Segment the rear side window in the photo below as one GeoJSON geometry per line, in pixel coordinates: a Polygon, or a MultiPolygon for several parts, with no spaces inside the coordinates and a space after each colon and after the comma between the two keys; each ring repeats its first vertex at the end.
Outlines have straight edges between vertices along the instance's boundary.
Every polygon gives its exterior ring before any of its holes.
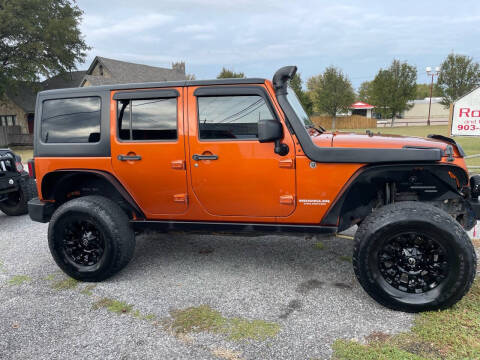
{"type": "Polygon", "coordinates": [[[256,95],[240,96],[201,96],[197,98],[198,105],[199,131],[200,139],[258,139],[258,121],[263,120],[274,119],[273,115],[266,103],[263,97],[256,95]]]}
{"type": "Polygon", "coordinates": [[[41,138],[43,143],[96,143],[100,141],[101,102],[100,97],[84,97],[82,98],[71,98],[47,100],[43,102],[41,124],[41,138]]]}
{"type": "Polygon", "coordinates": [[[156,98],[152,99],[119,100],[117,103],[118,119],[118,135],[121,140],[132,140],[136,141],[147,140],[173,140],[177,139],[177,98],[156,98]]]}

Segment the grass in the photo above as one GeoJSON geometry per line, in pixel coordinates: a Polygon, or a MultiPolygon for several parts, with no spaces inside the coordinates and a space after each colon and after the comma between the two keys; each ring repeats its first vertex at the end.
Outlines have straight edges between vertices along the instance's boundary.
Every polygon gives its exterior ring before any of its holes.
{"type": "Polygon", "coordinates": [[[281,328],[277,323],[269,322],[262,320],[251,320],[240,318],[226,318],[218,311],[213,309],[206,305],[201,305],[197,307],[192,307],[182,310],[176,310],[171,312],[171,319],[165,320],[165,327],[178,334],[184,334],[194,332],[208,332],[227,335],[229,339],[234,340],[250,339],[257,340],[264,340],[268,338],[275,337],[281,328]]]}
{"type": "Polygon", "coordinates": [[[95,284],[91,284],[89,285],[88,285],[80,291],[81,294],[90,296],[93,295],[92,291],[96,286],[95,284]]]}
{"type": "Polygon", "coordinates": [[[313,246],[314,248],[319,250],[323,250],[325,247],[324,243],[323,243],[319,241],[313,244],[313,246]]]}
{"type": "Polygon", "coordinates": [[[111,312],[121,315],[122,314],[128,314],[138,319],[145,320],[153,322],[157,317],[153,314],[148,314],[144,315],[138,310],[134,310],[134,306],[125,302],[109,298],[103,298],[92,305],[92,309],[97,310],[101,308],[104,308],[111,312]]]}
{"type": "Polygon", "coordinates": [[[345,262],[353,263],[352,262],[352,258],[351,256],[341,255],[343,256],[339,256],[339,259],[345,262]]]}
{"type": "Polygon", "coordinates": [[[26,163],[28,160],[33,158],[33,148],[31,147],[24,146],[20,147],[11,147],[12,150],[17,154],[21,156],[22,160],[22,162],[26,163]]]}
{"type": "Polygon", "coordinates": [[[77,287],[78,283],[78,281],[72,278],[68,278],[61,280],[57,281],[52,284],[52,288],[56,290],[64,290],[73,289],[77,287]]]}
{"type": "MultiPolygon", "coordinates": [[[[364,133],[368,130],[373,131],[371,132],[376,133],[411,136],[425,137],[429,134],[436,134],[448,136],[448,126],[432,125],[434,126],[420,126],[398,127],[372,128],[370,129],[354,129],[338,130],[341,131],[364,133]]],[[[456,137],[453,139],[461,145],[467,155],[480,154],[480,142],[478,137],[456,137]]],[[[480,165],[480,158],[475,158],[471,159],[466,159],[467,165],[474,166],[480,165]]]]}
{"type": "Polygon", "coordinates": [[[265,340],[268,338],[272,338],[276,336],[280,329],[279,325],[275,323],[267,322],[263,320],[250,320],[239,318],[233,318],[228,321],[229,325],[227,332],[229,334],[229,338],[233,340],[251,339],[256,340],[265,340]]]}
{"type": "Polygon", "coordinates": [[[106,308],[108,311],[119,314],[131,313],[133,308],[133,305],[128,304],[128,303],[108,298],[104,298],[100,300],[93,304],[92,308],[95,310],[102,308],[106,308]]]}
{"type": "Polygon", "coordinates": [[[427,312],[420,314],[416,317],[414,326],[410,332],[391,336],[387,335],[373,337],[365,345],[353,341],[337,340],[334,344],[334,359],[364,360],[375,359],[480,359],[480,281],[476,280],[468,294],[458,303],[451,308],[443,311],[427,312]]]}
{"type": "Polygon", "coordinates": [[[25,275],[16,275],[9,279],[8,284],[12,286],[20,285],[31,281],[32,280],[29,276],[25,275]]]}
{"type": "Polygon", "coordinates": [[[424,358],[388,345],[378,344],[373,344],[369,346],[363,346],[357,343],[340,340],[335,343],[333,347],[334,349],[334,354],[333,359],[356,360],[403,360],[412,359],[410,360],[424,359],[424,358]]]}

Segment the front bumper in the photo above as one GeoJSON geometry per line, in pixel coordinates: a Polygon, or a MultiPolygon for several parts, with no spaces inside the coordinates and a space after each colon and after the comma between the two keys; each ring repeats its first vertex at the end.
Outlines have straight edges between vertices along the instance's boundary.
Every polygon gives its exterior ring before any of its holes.
{"type": "Polygon", "coordinates": [[[20,179],[20,177],[18,173],[12,173],[6,172],[8,173],[2,173],[0,176],[0,194],[3,194],[11,192],[18,191],[18,183],[20,179]]]}
{"type": "Polygon", "coordinates": [[[480,201],[477,199],[473,200],[469,200],[469,203],[475,215],[475,218],[478,220],[480,220],[480,201]]]}
{"type": "Polygon", "coordinates": [[[472,209],[475,214],[475,217],[478,221],[480,218],[480,203],[479,199],[480,193],[480,175],[475,175],[470,178],[470,186],[471,200],[469,200],[469,203],[472,209]]]}
{"type": "Polygon", "coordinates": [[[44,223],[49,222],[52,215],[55,209],[55,205],[52,203],[42,201],[38,198],[34,198],[28,202],[28,212],[31,220],[38,222],[44,223]]]}

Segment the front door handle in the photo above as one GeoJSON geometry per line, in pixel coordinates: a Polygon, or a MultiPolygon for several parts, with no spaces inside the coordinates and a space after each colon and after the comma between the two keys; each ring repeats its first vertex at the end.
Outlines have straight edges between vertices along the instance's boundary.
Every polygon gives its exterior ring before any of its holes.
{"type": "Polygon", "coordinates": [[[216,155],[203,155],[195,154],[191,157],[196,161],[201,160],[217,160],[218,158],[218,156],[216,155]]]}
{"type": "Polygon", "coordinates": [[[121,161],[137,161],[141,160],[141,156],[137,155],[118,155],[117,159],[121,161]]]}

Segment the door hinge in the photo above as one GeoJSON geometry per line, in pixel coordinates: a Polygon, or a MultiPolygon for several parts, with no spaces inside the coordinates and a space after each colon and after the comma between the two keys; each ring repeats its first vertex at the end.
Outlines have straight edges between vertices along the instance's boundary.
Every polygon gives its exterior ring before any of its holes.
{"type": "Polygon", "coordinates": [[[279,161],[279,167],[282,168],[294,168],[294,160],[292,159],[284,159],[279,161]]]}
{"type": "Polygon", "coordinates": [[[185,168],[185,164],[184,160],[173,160],[175,161],[171,161],[171,168],[173,169],[184,170],[185,168]]]}
{"type": "Polygon", "coordinates": [[[174,196],[173,194],[174,202],[179,203],[186,203],[188,202],[188,198],[187,194],[175,194],[174,196]]]}
{"type": "Polygon", "coordinates": [[[280,197],[280,204],[291,205],[295,204],[294,203],[294,199],[295,199],[293,195],[283,195],[281,196],[280,197]]]}

